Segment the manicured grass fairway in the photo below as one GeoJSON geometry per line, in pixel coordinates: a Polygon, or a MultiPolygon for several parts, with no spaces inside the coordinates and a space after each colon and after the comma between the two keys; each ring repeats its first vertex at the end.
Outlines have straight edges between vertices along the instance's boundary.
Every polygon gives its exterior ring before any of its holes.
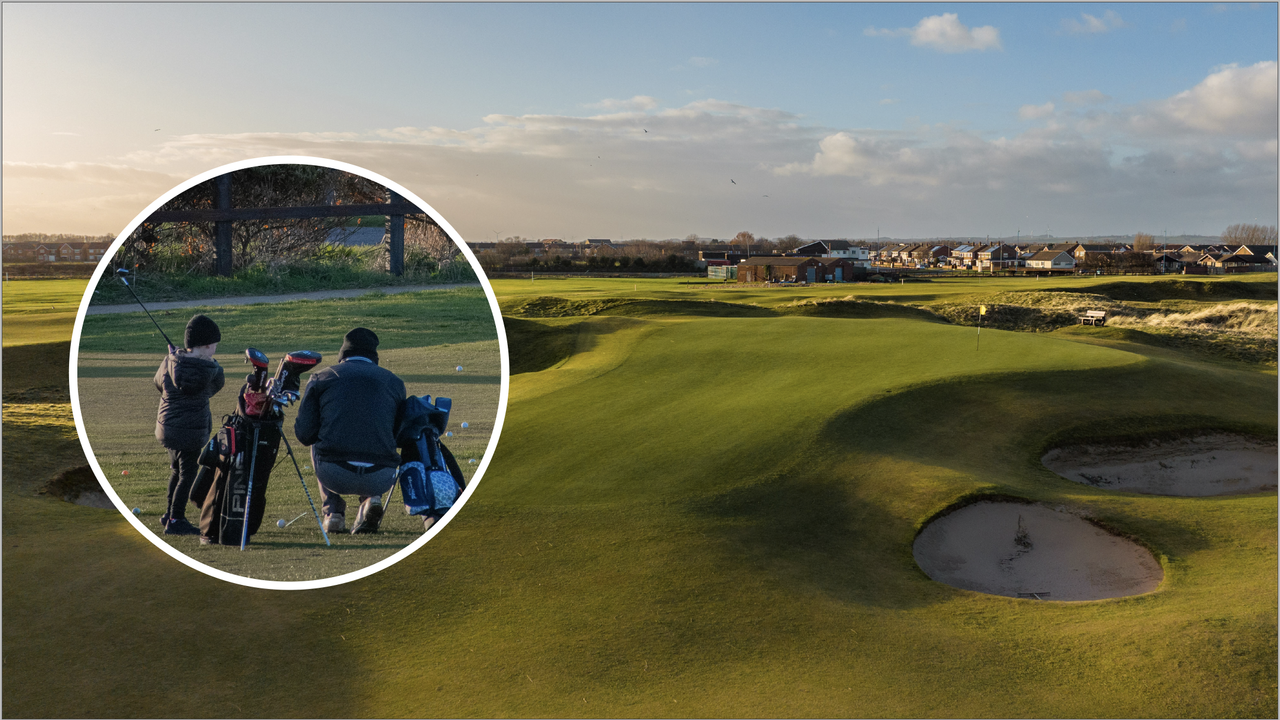
{"type": "Polygon", "coordinates": [[[16,280],[3,282],[3,345],[8,346],[47,342],[50,337],[70,336],[87,279],[59,279],[54,280],[16,280]]]}
{"type": "MultiPolygon", "coordinates": [[[[552,716],[1272,716],[1276,711],[1276,494],[1184,499],[1110,493],[1062,480],[1038,465],[1040,447],[1060,433],[1239,423],[1275,431],[1276,375],[1249,366],[1205,362],[1167,350],[1068,333],[1024,334],[984,331],[978,352],[973,329],[915,320],[658,315],[525,321],[512,344],[557,338],[564,357],[542,358],[545,370],[516,375],[500,449],[476,495],[446,531],[409,559],[373,577],[326,591],[275,593],[233,588],[195,575],[144,544],[116,515],[27,497],[5,476],[5,703],[9,714],[552,716]],[[993,490],[1080,509],[1149,545],[1165,565],[1166,580],[1154,594],[1083,603],[1034,602],[982,595],[933,583],[913,565],[910,546],[915,530],[939,509],[974,490],[993,490]],[[167,628],[182,637],[181,651],[164,642],[167,628]],[[243,627],[245,641],[229,642],[225,633],[243,627]]],[[[615,279],[545,293],[560,297],[627,297],[637,283],[615,279]]],[[[655,281],[675,298],[745,302],[732,293],[689,294],[673,281],[655,281]]],[[[519,302],[520,280],[495,284],[505,303],[519,302]]],[[[954,287],[957,295],[988,291],[985,280],[954,287]]],[[[868,286],[832,290],[840,298],[868,286]]]]}

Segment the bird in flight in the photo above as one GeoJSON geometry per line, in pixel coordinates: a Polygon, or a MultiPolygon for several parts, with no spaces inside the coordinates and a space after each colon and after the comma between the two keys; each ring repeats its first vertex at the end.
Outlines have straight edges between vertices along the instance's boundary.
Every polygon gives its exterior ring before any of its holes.
{"type": "Polygon", "coordinates": [[[731,178],[731,183],[736,185],[736,181],[735,181],[732,179],[731,178]]]}

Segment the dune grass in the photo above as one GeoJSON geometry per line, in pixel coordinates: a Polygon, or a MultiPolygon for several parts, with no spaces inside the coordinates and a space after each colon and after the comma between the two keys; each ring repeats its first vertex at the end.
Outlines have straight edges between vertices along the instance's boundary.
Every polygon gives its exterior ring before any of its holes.
{"type": "MultiPolygon", "coordinates": [[[[376,576],[326,591],[263,592],[213,582],[160,555],[113,514],[28,495],[8,472],[12,443],[5,444],[5,708],[12,715],[564,716],[1272,717],[1276,708],[1277,511],[1275,493],[1211,498],[1165,498],[1103,491],[1059,478],[1038,463],[1045,444],[1103,432],[1177,431],[1223,424],[1275,433],[1275,373],[1101,334],[983,332],[981,350],[974,347],[974,329],[903,317],[803,317],[779,313],[755,318],[676,314],[521,318],[511,325],[515,374],[503,438],[485,480],[454,523],[418,553],[376,576]],[[929,580],[911,560],[911,540],[927,518],[973,493],[1002,493],[1083,512],[1150,547],[1166,570],[1159,590],[1137,597],[1077,603],[1016,600],[953,589],[929,580]],[[546,352],[515,346],[547,340],[546,352]],[[181,645],[159,645],[176,632],[181,645]],[[223,632],[244,628],[234,643],[223,632]]],[[[624,297],[649,281],[573,281],[580,289],[548,294],[574,300],[624,297]]],[[[649,300],[743,300],[654,280],[649,300]]],[[[986,278],[932,297],[989,292],[986,278]]],[[[18,459],[34,468],[67,459],[18,459]]],[[[533,298],[510,294],[497,282],[505,304],[533,298]]]]}

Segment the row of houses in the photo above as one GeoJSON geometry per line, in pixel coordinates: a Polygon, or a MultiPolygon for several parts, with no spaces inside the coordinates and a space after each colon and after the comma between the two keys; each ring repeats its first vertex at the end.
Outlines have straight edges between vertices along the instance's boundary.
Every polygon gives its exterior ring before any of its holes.
{"type": "Polygon", "coordinates": [[[735,277],[741,282],[777,282],[792,283],[841,282],[865,276],[869,268],[886,266],[918,269],[931,266],[991,270],[1017,270],[1041,273],[1070,273],[1102,266],[1107,259],[1121,265],[1120,260],[1148,255],[1158,272],[1198,274],[1227,274],[1243,272],[1277,271],[1277,251],[1276,247],[1244,245],[1233,248],[1214,247],[1211,253],[1187,246],[1176,251],[1136,252],[1126,246],[1067,244],[1019,248],[1002,243],[980,248],[973,246],[917,246],[913,249],[886,248],[891,253],[882,255],[870,251],[865,259],[845,248],[804,246],[788,256],[760,256],[741,259],[730,273],[725,265],[708,267],[710,277],[729,279],[735,277]],[[929,253],[923,257],[911,253],[929,253]]]}
{"type": "Polygon", "coordinates": [[[53,262],[74,262],[97,263],[104,257],[112,241],[88,241],[84,242],[4,242],[3,247],[3,261],[7,263],[32,262],[46,263],[53,262]]]}

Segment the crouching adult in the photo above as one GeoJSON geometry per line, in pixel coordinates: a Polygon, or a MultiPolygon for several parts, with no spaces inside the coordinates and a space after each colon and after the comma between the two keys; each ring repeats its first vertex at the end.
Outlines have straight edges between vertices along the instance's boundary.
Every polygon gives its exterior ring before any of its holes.
{"type": "Polygon", "coordinates": [[[406,396],[405,384],[396,375],[378,365],[378,336],[370,330],[357,327],[346,334],[337,363],[312,375],[306,387],[295,422],[295,435],[302,444],[310,446],[313,464],[320,486],[326,532],[339,532],[345,529],[346,502],[342,495],[354,495],[360,499],[360,507],[351,529],[352,534],[376,533],[383,514],[381,496],[393,486],[399,459],[394,433],[394,423],[397,409],[406,396]]]}

